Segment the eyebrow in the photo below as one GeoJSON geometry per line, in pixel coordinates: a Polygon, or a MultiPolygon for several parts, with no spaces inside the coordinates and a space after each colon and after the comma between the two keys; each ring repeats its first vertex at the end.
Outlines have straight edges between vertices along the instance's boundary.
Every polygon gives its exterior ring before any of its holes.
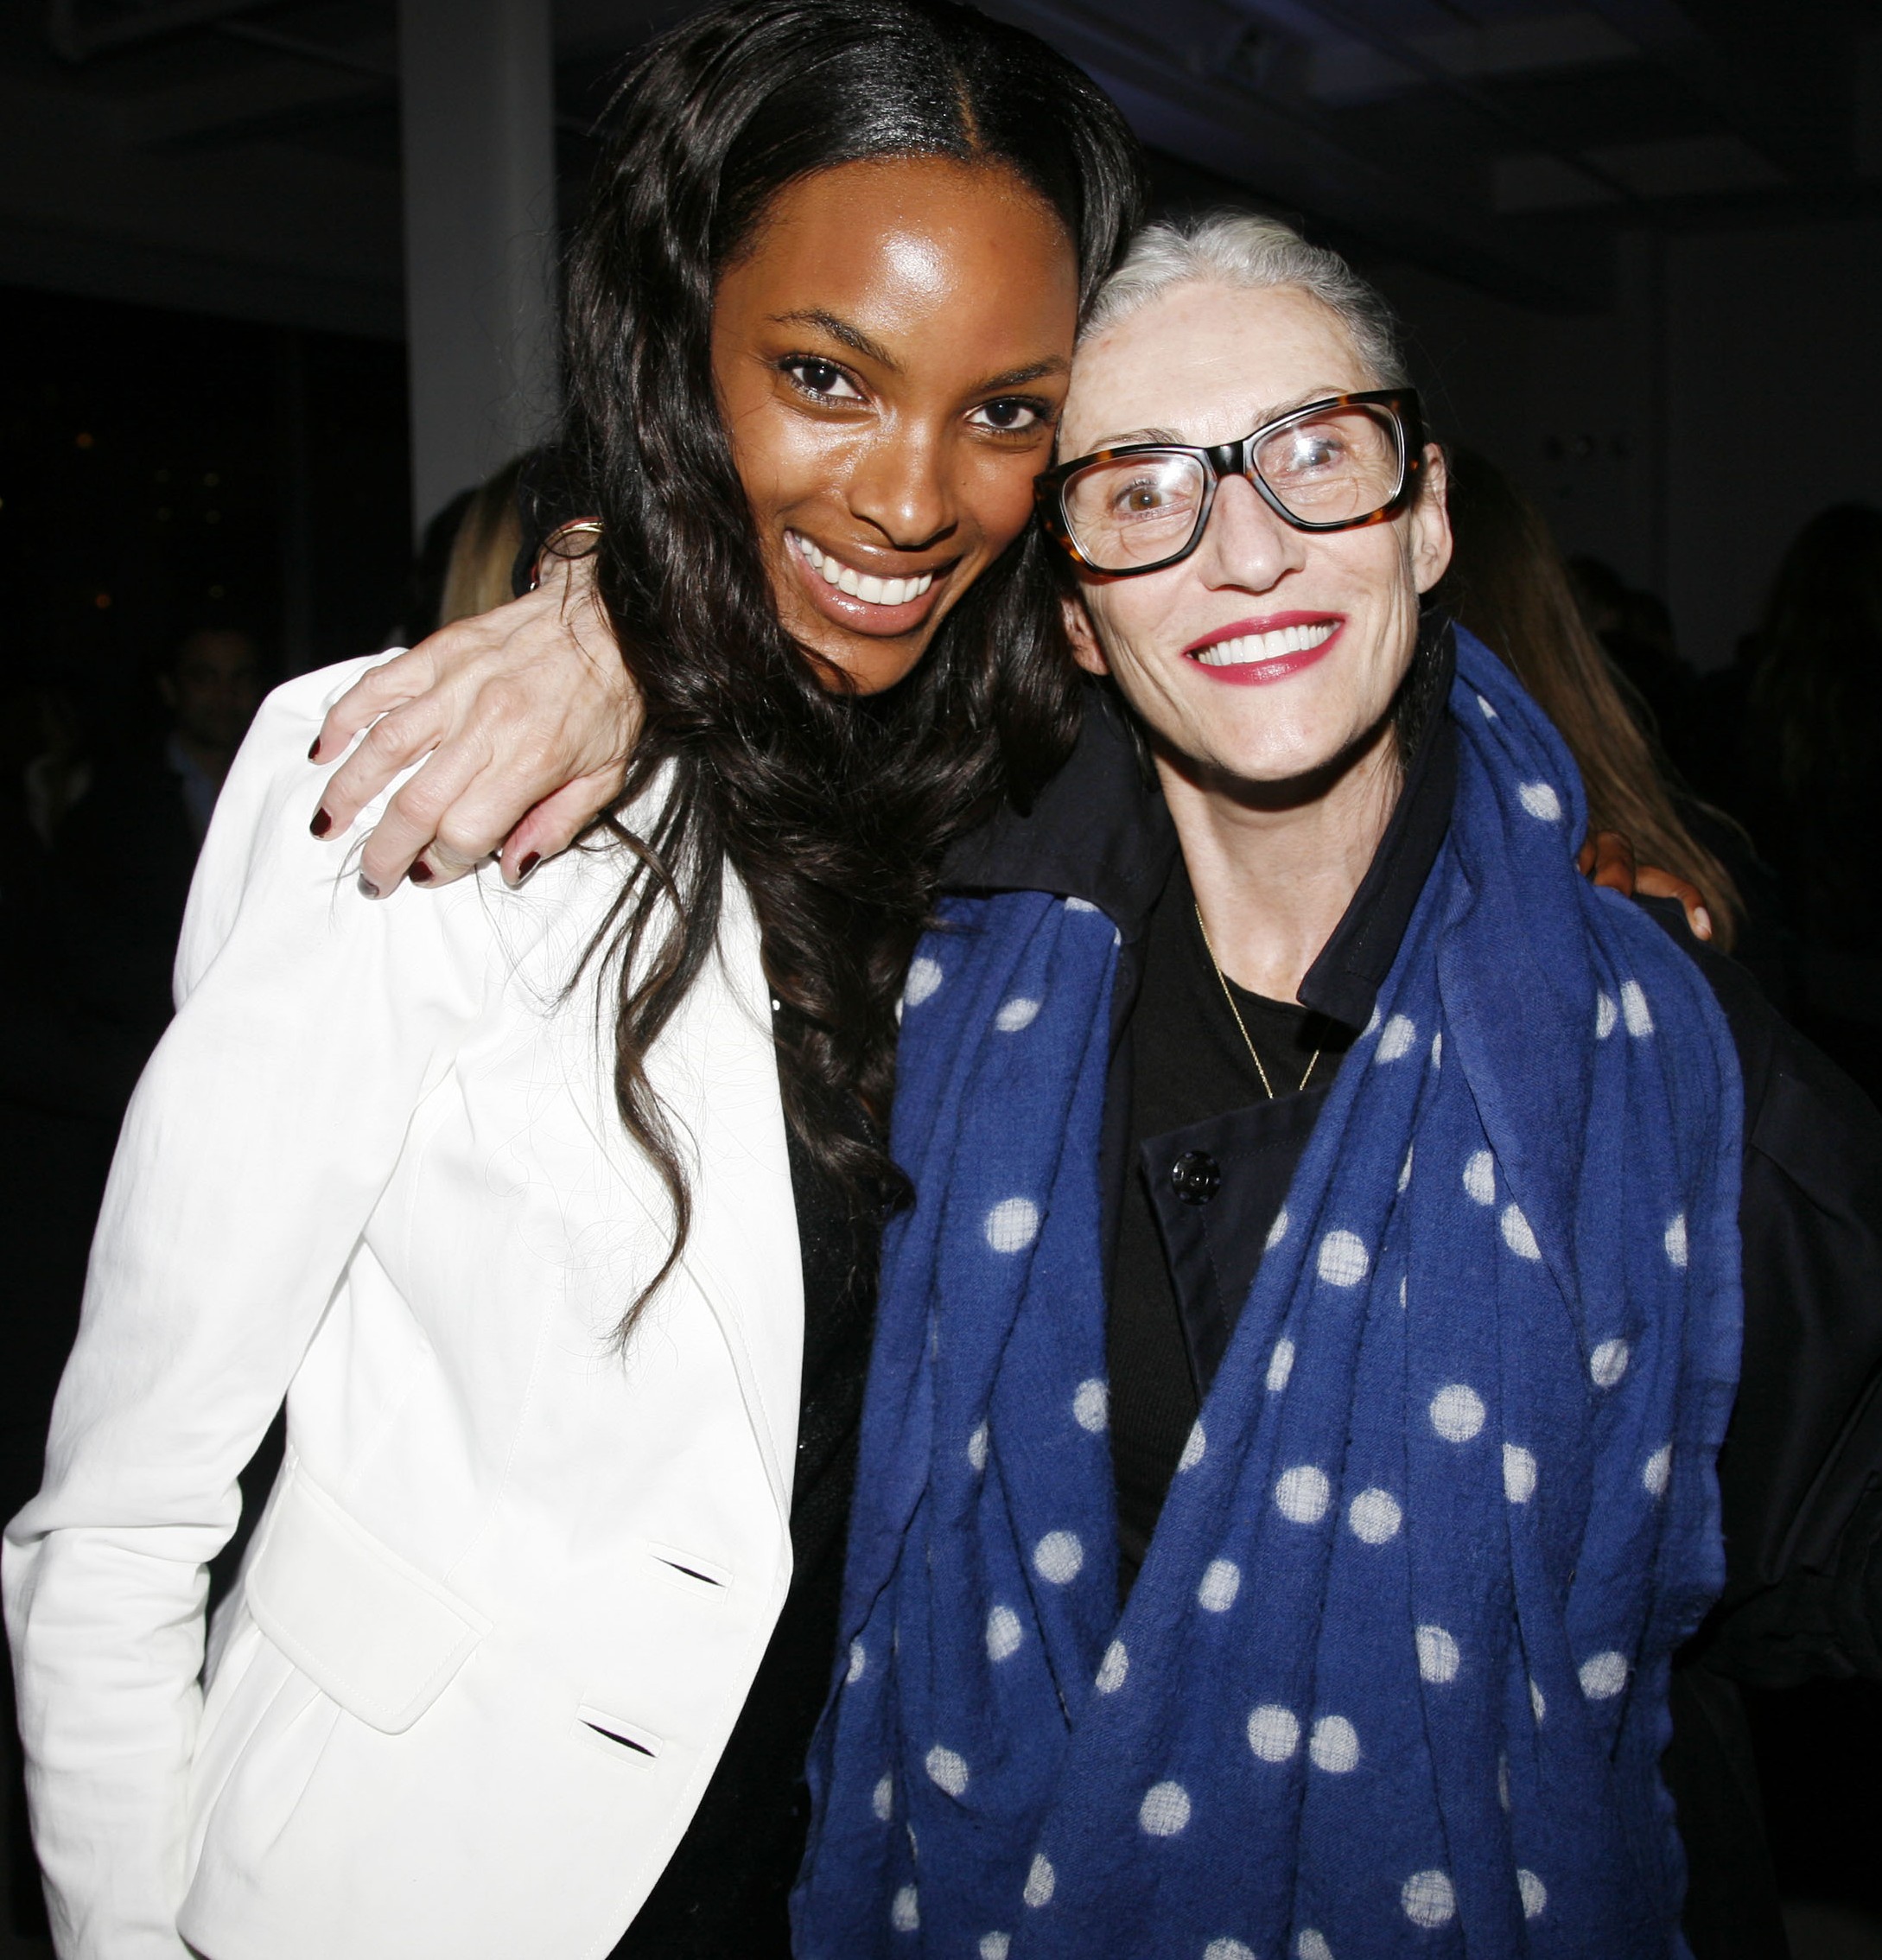
{"type": "MultiPolygon", "coordinates": [[[[1142,429],[1107,436],[1092,444],[1088,453],[1138,443],[1161,443],[1184,447],[1207,446],[1190,443],[1179,433],[1161,427],[1142,429]]],[[[1351,391],[1337,388],[1318,387],[1302,392],[1288,402],[1274,406],[1260,413],[1249,432],[1319,401],[1332,399],[1351,391]]]]}
{"type": "MultiPolygon", "coordinates": [[[[901,372],[900,365],[886,349],[857,326],[821,308],[789,311],[770,316],[775,323],[804,325],[818,328],[860,355],[893,372],[901,372]]],[[[1071,363],[1065,356],[1056,356],[982,379],[970,391],[975,394],[995,393],[1051,376],[1069,372],[1071,363]]]]}

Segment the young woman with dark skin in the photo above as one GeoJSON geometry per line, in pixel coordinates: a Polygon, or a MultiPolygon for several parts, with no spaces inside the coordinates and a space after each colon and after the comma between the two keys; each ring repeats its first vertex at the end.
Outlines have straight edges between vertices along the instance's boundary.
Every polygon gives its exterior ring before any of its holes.
{"type": "Polygon", "coordinates": [[[180,960],[181,1005],[128,1117],[39,1496],[8,1530],[5,1589],[38,1841],[61,1960],[596,1954],[780,1956],[804,1824],[799,1773],[827,1681],[872,1311],[875,1225],[899,1182],[881,1142],[902,973],[947,840],[1063,758],[1074,717],[1051,629],[1046,547],[1027,527],[1084,300],[1123,245],[1139,207],[1136,149],[1111,104],[1044,44],[944,0],[734,0],[662,35],[631,71],[571,271],[568,455],[606,529],[590,573],[645,715],[601,824],[516,892],[489,874],[436,894],[406,891],[370,856],[357,894],[319,838],[349,839],[358,805],[333,793],[310,837],[299,774],[324,716],[365,664],[299,678],[271,697],[232,772],[204,854],[180,960]],[[236,1474],[286,1397],[288,1460],[204,1662],[201,1569],[236,1524],[236,1474]]]}

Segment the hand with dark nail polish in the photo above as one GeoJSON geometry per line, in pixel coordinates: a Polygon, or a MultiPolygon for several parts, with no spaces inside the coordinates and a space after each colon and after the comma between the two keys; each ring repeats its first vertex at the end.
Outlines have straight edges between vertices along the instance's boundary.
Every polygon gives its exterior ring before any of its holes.
{"type": "Polygon", "coordinates": [[[310,762],[318,760],[321,748],[321,739],[317,735],[308,751],[308,758],[310,762]]]}
{"type": "Polygon", "coordinates": [[[518,886],[526,881],[541,861],[540,854],[533,851],[525,855],[518,866],[517,874],[517,882],[518,886]]]}
{"type": "Polygon", "coordinates": [[[409,867],[407,875],[413,883],[423,885],[429,882],[434,875],[432,869],[420,857],[409,867]]]}
{"type": "Polygon", "coordinates": [[[332,820],[330,814],[323,806],[317,809],[308,825],[311,835],[316,838],[325,837],[331,827],[332,820]]]}
{"type": "Polygon", "coordinates": [[[381,895],[379,888],[362,875],[358,879],[358,888],[362,896],[371,900],[378,900],[381,895]]]}

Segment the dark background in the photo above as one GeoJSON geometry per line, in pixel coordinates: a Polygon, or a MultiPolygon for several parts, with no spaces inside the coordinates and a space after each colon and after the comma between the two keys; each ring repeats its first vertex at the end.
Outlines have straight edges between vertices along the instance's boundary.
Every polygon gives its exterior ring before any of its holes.
{"type": "MultiPolygon", "coordinates": [[[[1047,35],[1106,83],[1151,148],[1165,208],[1233,202],[1279,212],[1350,254],[1401,309],[1437,433],[1487,453],[1539,501],[1565,550],[1596,554],[1669,606],[1679,654],[1701,671],[1729,664],[1797,526],[1828,504],[1882,498],[1882,8],[1837,0],[996,0],[990,10],[1047,35]]],[[[391,0],[11,0],[0,23],[0,694],[49,685],[74,703],[100,752],[150,707],[145,671],[185,627],[219,622],[253,627],[277,671],[302,671],[386,644],[401,614],[412,538],[404,332],[396,19],[391,0]]],[[[1874,1691],[1832,1684],[1758,1700],[1771,1826],[1799,1960],[1872,1960],[1882,1954],[1882,1725],[1874,1691]]],[[[556,0],[557,155],[563,224],[577,208],[592,152],[587,132],[620,56],[671,13],[631,0],[556,0]]],[[[0,1954],[45,1954],[43,1944],[0,1930],[0,1954]]]]}

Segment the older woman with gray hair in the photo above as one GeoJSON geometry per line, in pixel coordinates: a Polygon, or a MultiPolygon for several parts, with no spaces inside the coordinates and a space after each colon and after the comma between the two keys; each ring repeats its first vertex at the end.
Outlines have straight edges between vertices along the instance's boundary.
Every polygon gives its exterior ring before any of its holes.
{"type": "MultiPolygon", "coordinates": [[[[1882,1369],[1882,1123],[1848,1085],[1773,1016],[1735,968],[1575,873],[1584,796],[1562,741],[1493,656],[1421,603],[1449,557],[1443,473],[1380,302],[1340,261],[1270,220],[1230,216],[1145,233],[1087,321],[1040,517],[1066,560],[1065,637],[1091,683],[1076,752],[1029,811],[1006,810],[951,859],[940,919],[908,971],[893,1143],[918,1193],[887,1243],[834,1691],[811,1766],[817,1814],[794,1916],[800,1955],[1186,1956],[1197,1959],[1783,1953],[1733,1679],[1882,1670],[1874,1385],[1882,1369]]],[[[600,728],[621,698],[586,681],[600,728]]]]}

